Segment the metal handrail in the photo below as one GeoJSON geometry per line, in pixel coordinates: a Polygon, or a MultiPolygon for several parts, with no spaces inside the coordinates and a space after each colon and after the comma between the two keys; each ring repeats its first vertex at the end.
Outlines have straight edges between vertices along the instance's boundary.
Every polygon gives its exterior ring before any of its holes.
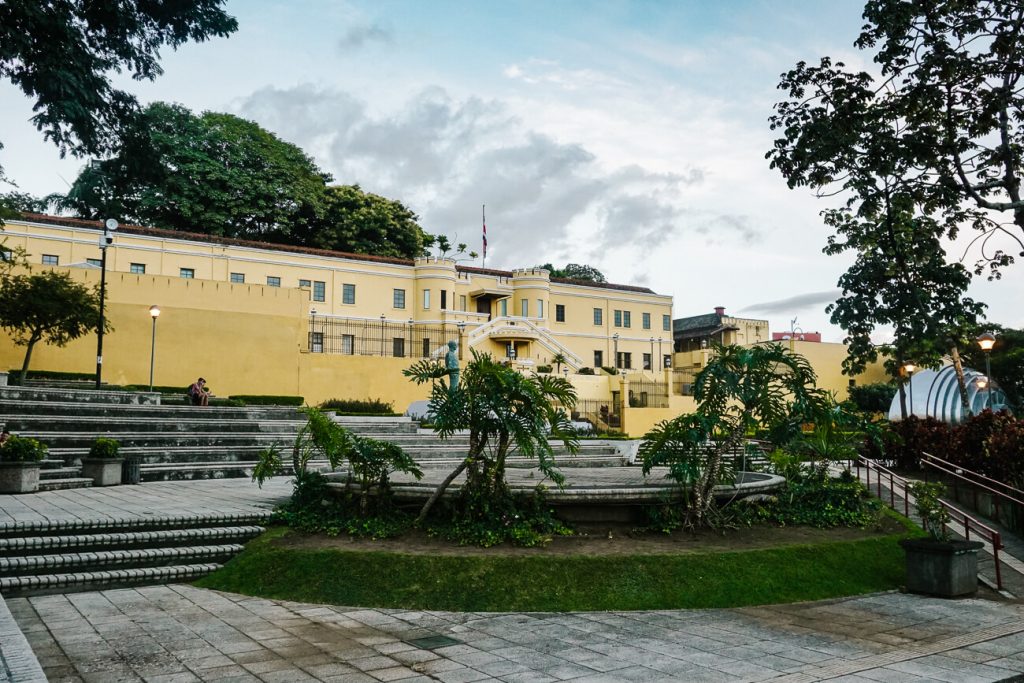
{"type": "MultiPolygon", "coordinates": [[[[975,535],[987,540],[991,546],[994,561],[997,589],[1002,591],[1002,577],[998,551],[1004,548],[1000,532],[961,511],[946,500],[939,499],[938,503],[949,513],[950,522],[962,525],[964,540],[970,540],[970,535],[973,527],[975,535]]],[[[873,468],[876,473],[876,496],[883,501],[882,489],[883,476],[888,476],[890,507],[896,510],[896,484],[903,488],[904,515],[909,517],[910,496],[909,487],[909,480],[896,474],[891,470],[863,456],[858,456],[854,462],[857,469],[858,481],[860,477],[860,468],[865,466],[865,485],[870,493],[871,487],[871,472],[873,468]]],[[[943,530],[951,528],[951,524],[943,523],[943,530]]]]}
{"type": "Polygon", "coordinates": [[[1024,491],[976,472],[933,455],[922,452],[921,462],[941,471],[945,472],[970,484],[981,488],[1017,504],[1024,506],[1024,491]],[[994,486],[1008,490],[1021,497],[1019,498],[1004,491],[997,490],[994,486]],[[989,483],[981,483],[977,481],[972,481],[971,477],[983,480],[989,483]]]}

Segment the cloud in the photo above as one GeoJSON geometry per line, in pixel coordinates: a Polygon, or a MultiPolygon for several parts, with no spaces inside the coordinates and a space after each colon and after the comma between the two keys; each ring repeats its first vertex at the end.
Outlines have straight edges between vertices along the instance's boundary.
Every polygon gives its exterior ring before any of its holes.
{"type": "Polygon", "coordinates": [[[427,232],[447,234],[476,248],[479,241],[481,205],[487,204],[489,248],[488,265],[513,267],[562,258],[599,261],[627,246],[641,255],[653,253],[683,231],[714,233],[715,240],[750,239],[756,234],[746,217],[696,211],[688,206],[691,191],[705,183],[707,169],[681,160],[676,171],[653,170],[637,163],[616,166],[583,145],[531,129],[501,101],[474,97],[457,98],[441,87],[428,87],[384,111],[371,111],[365,103],[345,91],[305,85],[285,89],[267,88],[255,92],[237,104],[241,112],[306,150],[340,183],[358,183],[366,190],[399,199],[419,214],[427,232]]]}
{"type": "Polygon", "coordinates": [[[843,291],[837,289],[832,290],[805,293],[782,299],[759,303],[745,308],[740,312],[749,313],[755,313],[780,315],[793,313],[811,308],[822,308],[824,304],[828,304],[836,301],[843,291]]]}
{"type": "Polygon", "coordinates": [[[393,32],[389,29],[375,23],[352,26],[338,39],[337,46],[341,52],[348,53],[359,49],[370,43],[390,44],[394,42],[393,32]]]}

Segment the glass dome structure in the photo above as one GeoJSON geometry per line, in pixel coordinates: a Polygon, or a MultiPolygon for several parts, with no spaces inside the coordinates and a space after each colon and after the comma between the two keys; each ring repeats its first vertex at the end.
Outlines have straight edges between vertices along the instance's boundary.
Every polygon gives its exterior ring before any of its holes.
{"type": "MultiPolygon", "coordinates": [[[[930,417],[951,424],[958,424],[964,420],[963,408],[960,398],[955,369],[950,365],[937,370],[926,369],[915,372],[905,387],[907,402],[907,414],[921,418],[930,417]]],[[[984,374],[972,369],[963,368],[971,414],[978,414],[988,407],[995,411],[1009,409],[1005,394],[994,381],[987,381],[984,374]]],[[[902,420],[899,392],[896,392],[890,407],[888,417],[890,421],[902,420]]]]}

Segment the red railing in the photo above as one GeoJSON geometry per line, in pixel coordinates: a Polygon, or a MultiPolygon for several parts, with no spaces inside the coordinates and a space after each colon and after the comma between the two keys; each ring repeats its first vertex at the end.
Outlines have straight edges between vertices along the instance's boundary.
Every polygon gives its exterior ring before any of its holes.
{"type": "Polygon", "coordinates": [[[927,453],[922,452],[920,460],[921,464],[954,477],[954,483],[961,480],[970,486],[974,499],[973,509],[979,512],[978,498],[979,490],[985,491],[991,494],[994,508],[994,518],[996,522],[1001,522],[1001,502],[1019,506],[1024,510],[1024,492],[1009,485],[927,453]]]}
{"type": "MultiPolygon", "coordinates": [[[[869,491],[873,490],[871,472],[875,471],[874,486],[877,497],[884,501],[883,483],[887,483],[889,492],[889,506],[898,510],[896,486],[902,487],[903,509],[904,516],[910,516],[910,498],[909,487],[911,482],[876,462],[860,456],[854,462],[859,480],[861,467],[865,469],[865,484],[869,491]]],[[[1002,590],[1002,579],[999,552],[1003,547],[1000,532],[984,524],[940,498],[939,503],[949,514],[950,522],[962,526],[964,540],[971,540],[972,529],[976,537],[986,540],[991,545],[995,569],[997,589],[1002,590]]],[[[943,530],[949,529],[955,533],[959,533],[949,525],[943,523],[943,530]]]]}

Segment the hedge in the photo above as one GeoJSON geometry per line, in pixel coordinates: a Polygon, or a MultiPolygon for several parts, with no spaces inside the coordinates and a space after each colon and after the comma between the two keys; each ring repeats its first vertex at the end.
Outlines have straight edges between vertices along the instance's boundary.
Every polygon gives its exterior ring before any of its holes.
{"type": "Polygon", "coordinates": [[[245,405],[292,406],[299,407],[305,404],[304,397],[298,396],[251,395],[232,395],[227,398],[234,401],[240,401],[245,405]]]}

